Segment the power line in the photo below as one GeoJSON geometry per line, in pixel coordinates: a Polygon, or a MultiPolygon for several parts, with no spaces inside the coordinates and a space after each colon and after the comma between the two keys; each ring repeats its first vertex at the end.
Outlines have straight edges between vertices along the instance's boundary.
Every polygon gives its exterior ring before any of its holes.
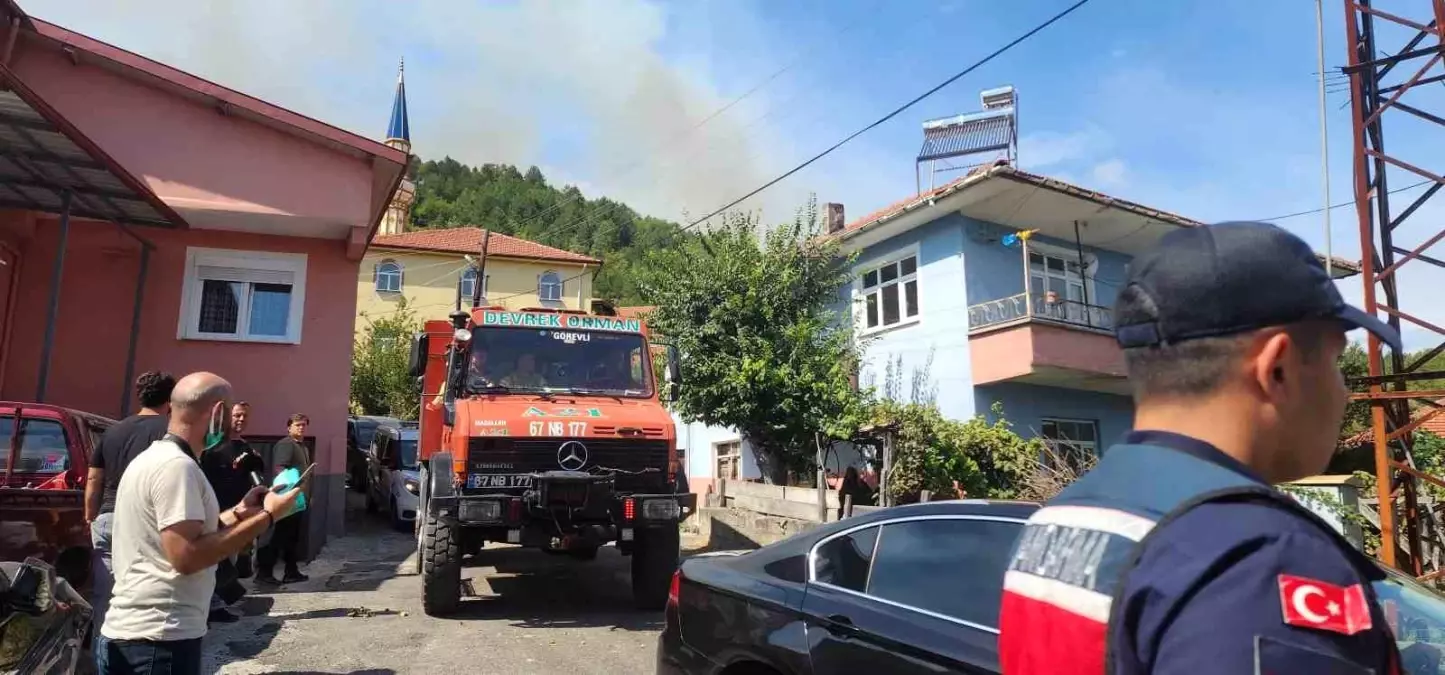
{"type": "Polygon", "coordinates": [[[885,123],[920,102],[1016,46],[1089,2],[1091,0],[1079,0],[1072,5],[976,62],[870,124],[849,135],[828,148],[761,186],[682,228],[684,232],[702,223],[775,185],[814,163],[861,135],[885,123]]]}
{"type": "MultiPolygon", "coordinates": [[[[1314,209],[1306,210],[1278,216],[1258,219],[1263,222],[1272,222],[1296,217],[1324,212],[1326,208],[1320,207],[1314,209]]],[[[1435,182],[1427,179],[1411,185],[1390,190],[1385,194],[1393,194],[1417,188],[1435,182]]],[[[1354,199],[1329,206],[1328,209],[1331,210],[1355,205],[1354,199]]]]}
{"type": "MultiPolygon", "coordinates": [[[[798,53],[796,57],[741,94],[713,111],[690,127],[656,145],[654,149],[670,146],[692,135],[701,128],[764,88],[805,61],[825,45],[835,44],[837,38],[846,34],[863,23],[864,19],[870,16],[871,12],[860,16],[853,22],[831,36],[833,40],[822,41],[798,53]]],[[[577,195],[562,198],[546,209],[523,220],[510,223],[516,232],[523,226],[536,221],[583,196],[579,190],[577,195]]],[[[615,172],[615,176],[624,176],[649,163],[645,155],[615,172]]],[[[600,207],[592,207],[595,212],[570,223],[565,227],[555,228],[559,231],[590,221],[600,207]]],[[[884,3],[879,1],[874,10],[881,8],[884,3]]],[[[551,233],[544,231],[540,237],[551,233]]]]}

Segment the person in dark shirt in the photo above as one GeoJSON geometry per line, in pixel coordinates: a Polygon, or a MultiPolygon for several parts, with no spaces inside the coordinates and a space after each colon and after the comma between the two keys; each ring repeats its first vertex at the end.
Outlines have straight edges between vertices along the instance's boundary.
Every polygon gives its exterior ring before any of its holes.
{"type": "MultiPolygon", "coordinates": [[[[250,407],[248,402],[242,401],[235,404],[231,411],[230,442],[231,465],[248,487],[266,484],[269,477],[265,461],[260,455],[245,439],[243,435],[248,425],[250,407]]],[[[242,579],[249,578],[253,575],[253,543],[241,551],[235,561],[238,577],[242,579]]]]}
{"type": "MultiPolygon", "coordinates": [[[[235,404],[230,411],[227,442],[203,451],[198,462],[220,503],[239,503],[254,486],[261,484],[262,477],[251,473],[259,465],[265,465],[240,435],[244,431],[248,418],[249,404],[243,401],[235,404]]],[[[217,581],[209,617],[210,622],[232,623],[240,617],[227,608],[245,596],[245,589],[238,580],[252,575],[249,546],[232,558],[219,561],[216,570],[217,581]]]]}
{"type": "MultiPolygon", "coordinates": [[[[258,551],[256,581],[268,585],[303,582],[310,578],[299,570],[299,549],[302,535],[308,521],[306,510],[277,522],[269,543],[258,551]],[[285,563],[285,572],[279,583],[273,573],[275,563],[279,557],[285,563]]],[[[277,442],[272,448],[272,462],[273,476],[290,467],[303,472],[311,463],[310,453],[304,442],[305,433],[309,425],[309,419],[306,415],[297,413],[288,418],[288,437],[277,442]]],[[[303,489],[309,494],[309,486],[303,485],[303,489]]]]}
{"type": "MultiPolygon", "coordinates": [[[[137,378],[135,388],[141,407],[139,412],[122,420],[105,431],[99,444],[92,450],[85,490],[85,515],[90,527],[94,552],[92,556],[93,620],[97,627],[103,623],[114,582],[111,555],[112,517],[115,507],[117,489],[125,469],[135,457],[166,434],[170,407],[169,401],[176,382],[172,374],[150,370],[137,378]]],[[[104,639],[96,629],[96,654],[104,653],[104,639]]]]}

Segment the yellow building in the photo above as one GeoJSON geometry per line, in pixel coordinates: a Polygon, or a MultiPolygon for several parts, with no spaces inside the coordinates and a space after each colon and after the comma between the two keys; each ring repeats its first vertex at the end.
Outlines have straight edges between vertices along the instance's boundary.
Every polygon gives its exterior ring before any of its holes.
{"type": "MultiPolygon", "coordinates": [[[[484,229],[469,227],[451,229],[423,230],[374,237],[366,255],[358,282],[358,332],[371,317],[394,313],[402,297],[420,320],[443,318],[453,310],[460,289],[464,307],[469,307],[477,274],[464,255],[479,263],[484,229]]],[[[590,308],[593,278],[601,263],[598,259],[494,232],[490,238],[481,290],[484,304],[517,309],[525,307],[548,307],[585,310],[590,308]]]]}
{"type": "MultiPolygon", "coordinates": [[[[360,332],[369,320],[394,313],[403,298],[419,320],[444,318],[454,309],[459,289],[463,297],[462,306],[468,308],[478,275],[466,256],[480,264],[485,229],[473,227],[405,232],[416,190],[409,179],[400,185],[367,251],[359,274],[356,331],[360,332]]],[[[482,289],[482,304],[514,308],[547,307],[584,310],[590,308],[593,278],[602,263],[598,259],[494,232],[489,239],[482,289]]],[[[385,144],[411,152],[403,73],[399,73],[395,99],[385,144]]]]}

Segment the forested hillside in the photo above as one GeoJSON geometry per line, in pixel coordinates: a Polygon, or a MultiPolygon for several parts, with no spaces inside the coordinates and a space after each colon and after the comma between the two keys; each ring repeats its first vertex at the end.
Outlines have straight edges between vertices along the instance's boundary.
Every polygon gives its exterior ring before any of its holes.
{"type": "Polygon", "coordinates": [[[640,303],[634,272],[650,250],[674,246],[684,234],[677,223],[640,215],[624,204],[604,198],[589,200],[571,185],[559,189],[549,184],[539,169],[532,167],[524,173],[513,166],[489,164],[473,167],[448,158],[438,161],[414,161],[412,172],[418,190],[410,227],[414,229],[479,226],[563,249],[587,254],[604,260],[603,268],[596,278],[594,295],[626,305],[640,303]]]}

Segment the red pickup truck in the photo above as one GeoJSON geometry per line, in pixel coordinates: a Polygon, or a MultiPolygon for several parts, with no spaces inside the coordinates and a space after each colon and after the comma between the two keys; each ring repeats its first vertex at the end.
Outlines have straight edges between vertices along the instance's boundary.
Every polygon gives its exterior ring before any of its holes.
{"type": "Polygon", "coordinates": [[[98,445],[101,434],[115,422],[111,419],[55,405],[37,403],[0,401],[0,561],[21,561],[32,556],[52,564],[77,590],[85,586],[89,570],[90,534],[84,515],[84,492],[89,454],[98,445]]]}

